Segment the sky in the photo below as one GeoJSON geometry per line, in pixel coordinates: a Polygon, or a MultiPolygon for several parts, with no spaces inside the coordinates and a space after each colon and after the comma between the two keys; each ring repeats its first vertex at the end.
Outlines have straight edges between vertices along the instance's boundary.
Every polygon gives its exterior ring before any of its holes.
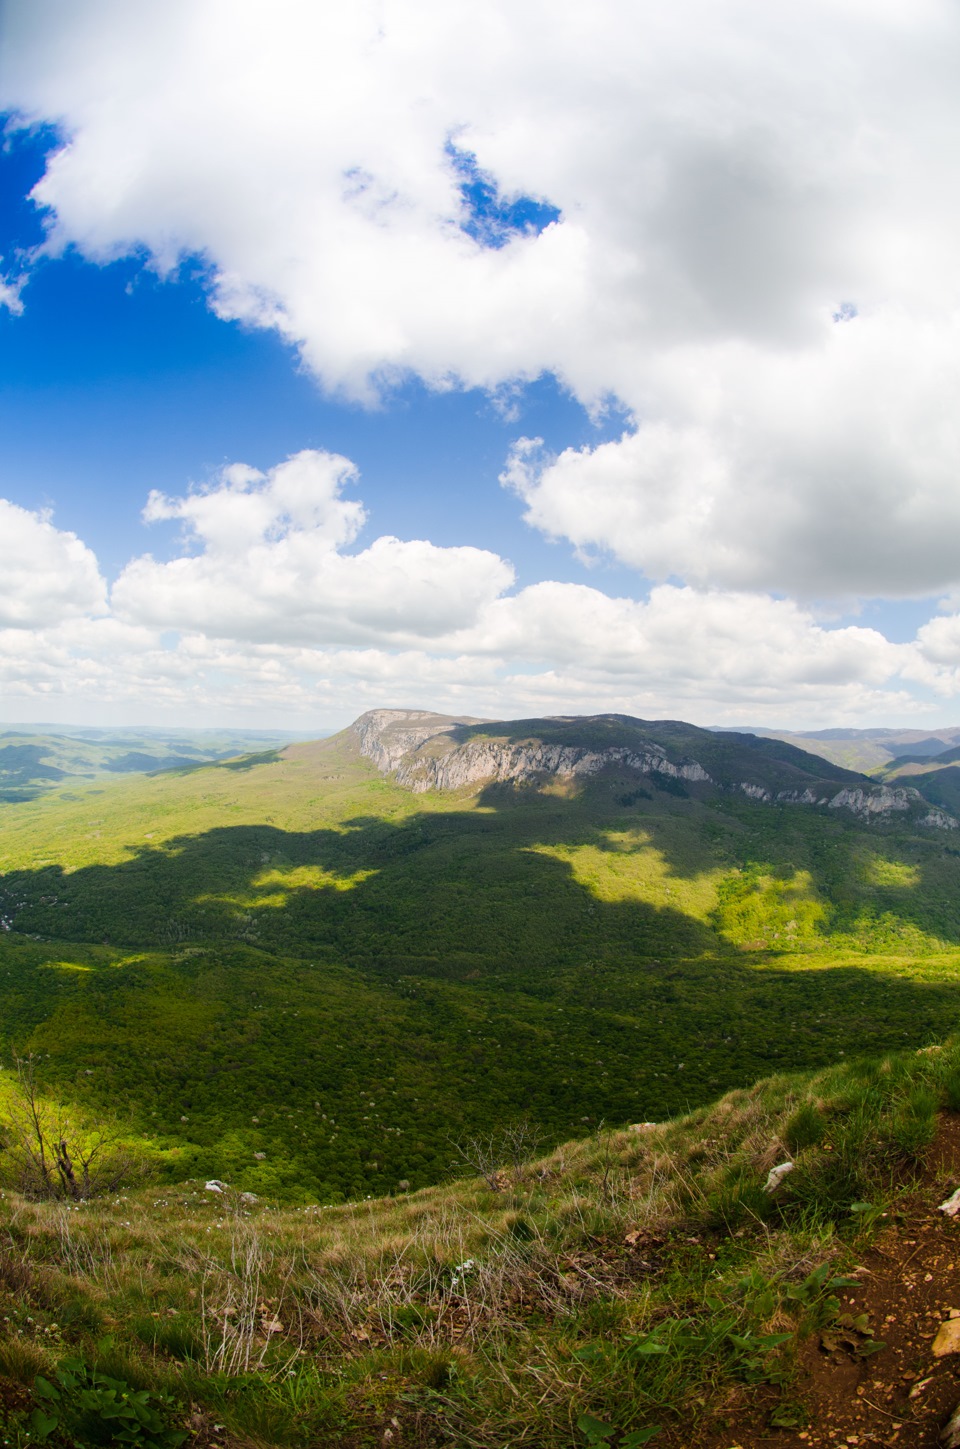
{"type": "Polygon", "coordinates": [[[960,11],[951,0],[672,0],[351,0],[170,0],[153,7],[112,0],[4,0],[0,19],[0,722],[336,729],[369,707],[413,707],[493,717],[609,711],[719,725],[799,728],[943,725],[960,721],[960,196],[955,179],[960,137],[960,11]]]}

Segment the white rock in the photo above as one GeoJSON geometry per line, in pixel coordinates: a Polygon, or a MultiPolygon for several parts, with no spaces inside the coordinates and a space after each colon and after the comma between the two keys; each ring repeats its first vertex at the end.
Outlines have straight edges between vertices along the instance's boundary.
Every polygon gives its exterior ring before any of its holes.
{"type": "Polygon", "coordinates": [[[960,1353],[960,1320],[954,1319],[949,1319],[941,1324],[932,1345],[932,1354],[938,1358],[960,1353]]]}
{"type": "Polygon", "coordinates": [[[214,1192],[221,1193],[229,1189],[229,1185],[220,1180],[213,1179],[205,1182],[205,1189],[214,1192]]]}
{"type": "Polygon", "coordinates": [[[764,1185],[764,1191],[770,1193],[775,1192],[786,1176],[794,1170],[795,1164],[791,1161],[786,1161],[771,1169],[764,1185]]]}
{"type": "Polygon", "coordinates": [[[960,1213],[960,1187],[949,1198],[939,1205],[938,1210],[949,1216],[953,1217],[960,1213]]]}

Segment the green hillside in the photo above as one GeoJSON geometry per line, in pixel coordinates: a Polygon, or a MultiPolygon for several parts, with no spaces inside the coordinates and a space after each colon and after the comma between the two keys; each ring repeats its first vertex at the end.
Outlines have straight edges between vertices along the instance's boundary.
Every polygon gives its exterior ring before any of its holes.
{"type": "MultiPolygon", "coordinates": [[[[909,812],[864,824],[847,811],[761,803],[721,783],[742,774],[773,787],[831,778],[831,767],[784,744],[666,724],[655,728],[678,760],[695,750],[721,784],[717,788],[617,767],[582,777],[413,794],[361,757],[355,733],[203,768],[96,784],[6,806],[0,819],[0,996],[5,1050],[37,1053],[44,1082],[94,1116],[119,1116],[169,1180],[202,1173],[287,1201],[335,1201],[434,1183],[451,1170],[459,1137],[526,1117],[548,1144],[606,1123],[663,1118],[779,1068],[814,1068],[850,1054],[923,1044],[952,1030],[960,997],[960,856],[953,832],[923,828],[909,812]]],[[[509,727],[463,726],[473,734],[575,738],[578,722],[523,722],[509,727]]],[[[587,743],[637,738],[637,722],[589,722],[587,743]]],[[[833,770],[832,790],[859,778],[833,770]]]]}
{"type": "Polygon", "coordinates": [[[181,1443],[237,1449],[367,1449],[385,1445],[487,1449],[641,1449],[722,1449],[817,1443],[934,1445],[957,1394],[952,1360],[931,1360],[931,1339],[955,1300],[957,1224],[934,1211],[957,1181],[960,1046],[938,1048],[768,1079],[675,1121],[637,1131],[597,1131],[533,1157],[515,1136],[483,1136],[486,1176],[335,1208],[279,1209],[196,1179],[169,1189],[132,1187],[91,1202],[30,1200],[8,1189],[0,1198],[0,1407],[7,1444],[79,1449],[122,1442],[174,1449],[181,1443]],[[774,1192],[766,1190],[771,1167],[793,1164],[774,1192]]]}
{"type": "Polygon", "coordinates": [[[877,773],[877,777],[891,784],[902,784],[912,786],[932,804],[953,813],[960,809],[960,749],[954,747],[933,755],[904,754],[897,757],[877,773]]]}

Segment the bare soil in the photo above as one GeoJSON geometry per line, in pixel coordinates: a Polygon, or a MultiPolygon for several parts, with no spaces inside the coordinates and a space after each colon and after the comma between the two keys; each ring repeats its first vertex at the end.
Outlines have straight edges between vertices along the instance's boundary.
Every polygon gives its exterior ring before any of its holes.
{"type": "Polygon", "coordinates": [[[918,1188],[892,1206],[888,1225],[881,1228],[852,1274],[860,1286],[842,1291],[840,1323],[809,1339],[803,1350],[795,1398],[807,1408],[806,1428],[769,1428],[769,1409],[737,1410],[734,1430],[706,1433],[699,1442],[710,1449],[819,1449],[827,1446],[894,1446],[898,1449],[940,1449],[942,1428],[960,1401],[960,1352],[935,1359],[931,1345],[942,1323],[960,1312],[960,1218],[949,1218],[937,1209],[960,1183],[960,1116],[944,1112],[918,1188]],[[882,1341],[885,1347],[862,1356],[870,1341],[882,1341]]]}

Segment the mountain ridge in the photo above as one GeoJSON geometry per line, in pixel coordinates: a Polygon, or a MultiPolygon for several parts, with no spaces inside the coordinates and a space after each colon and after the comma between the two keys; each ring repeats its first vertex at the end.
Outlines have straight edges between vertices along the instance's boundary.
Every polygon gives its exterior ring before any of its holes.
{"type": "Polygon", "coordinates": [[[719,734],[677,721],[647,721],[624,715],[561,716],[511,721],[488,721],[402,709],[378,709],[361,715],[347,730],[357,738],[361,754],[415,793],[459,789],[478,784],[532,784],[546,777],[576,778],[613,768],[684,784],[738,792],[766,804],[796,804],[847,810],[867,821],[906,811],[927,828],[955,830],[959,822],[912,787],[875,782],[785,742],[737,732],[719,734]]]}

